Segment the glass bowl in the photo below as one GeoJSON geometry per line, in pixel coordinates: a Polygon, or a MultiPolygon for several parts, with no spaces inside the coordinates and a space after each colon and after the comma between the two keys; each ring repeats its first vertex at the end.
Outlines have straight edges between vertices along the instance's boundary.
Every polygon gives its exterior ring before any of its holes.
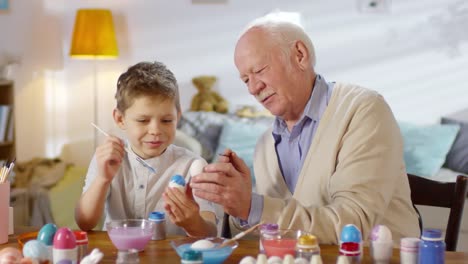
{"type": "Polygon", "coordinates": [[[288,254],[295,256],[295,249],[298,238],[302,235],[311,233],[300,230],[284,229],[280,229],[277,233],[271,234],[273,233],[262,233],[260,238],[263,247],[267,256],[267,257],[276,256],[283,258],[288,254]]]}
{"type": "Polygon", "coordinates": [[[119,250],[124,250],[135,249],[139,251],[143,251],[147,244],[150,240],[152,236],[153,230],[154,222],[144,219],[127,219],[125,220],[113,220],[106,223],[106,228],[108,235],[115,247],[119,250]]]}
{"type": "Polygon", "coordinates": [[[191,245],[195,242],[202,239],[208,240],[215,244],[215,248],[207,249],[194,249],[194,250],[202,252],[203,258],[203,264],[217,264],[222,263],[233,253],[234,249],[238,247],[238,242],[234,241],[230,242],[229,245],[221,248],[216,248],[216,246],[222,243],[227,239],[223,238],[205,238],[185,237],[187,238],[176,239],[170,242],[170,243],[173,248],[181,258],[184,252],[191,249],[191,245]]]}

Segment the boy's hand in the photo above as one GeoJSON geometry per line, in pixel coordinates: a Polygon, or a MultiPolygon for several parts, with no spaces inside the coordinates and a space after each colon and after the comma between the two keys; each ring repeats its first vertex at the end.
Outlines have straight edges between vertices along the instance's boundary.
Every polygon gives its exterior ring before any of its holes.
{"type": "Polygon", "coordinates": [[[125,152],[124,148],[124,144],[121,139],[114,136],[107,136],[103,144],[102,144],[96,148],[96,156],[98,168],[98,177],[100,177],[107,182],[111,182],[120,167],[125,152]]]}
{"type": "Polygon", "coordinates": [[[191,230],[195,228],[193,227],[199,226],[200,222],[198,221],[204,221],[201,217],[199,211],[199,206],[193,197],[191,188],[187,185],[187,190],[185,194],[181,189],[177,188],[173,188],[167,187],[163,195],[165,203],[165,209],[167,214],[172,222],[178,226],[182,227],[187,232],[192,234],[191,230]]]}

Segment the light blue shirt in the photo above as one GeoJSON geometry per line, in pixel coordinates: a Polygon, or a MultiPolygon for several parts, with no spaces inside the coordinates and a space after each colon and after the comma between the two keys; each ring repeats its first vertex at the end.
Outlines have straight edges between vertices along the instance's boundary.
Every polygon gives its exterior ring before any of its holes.
{"type": "MultiPolygon", "coordinates": [[[[278,117],[276,117],[273,127],[272,135],[275,142],[275,147],[280,168],[284,179],[291,193],[293,193],[303,164],[322,116],[327,106],[332,93],[334,83],[327,83],[322,76],[317,75],[312,94],[304,109],[304,112],[299,120],[289,132],[285,121],[278,117]]],[[[263,196],[252,192],[251,208],[248,219],[248,221],[240,221],[241,226],[250,226],[254,225],[260,221],[263,208],[263,196]]]]}

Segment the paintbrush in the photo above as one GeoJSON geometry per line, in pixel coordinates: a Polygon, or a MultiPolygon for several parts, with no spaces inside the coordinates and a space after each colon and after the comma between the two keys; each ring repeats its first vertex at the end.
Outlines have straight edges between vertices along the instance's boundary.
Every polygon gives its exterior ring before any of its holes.
{"type": "Polygon", "coordinates": [[[220,248],[228,246],[235,241],[241,238],[255,230],[258,227],[264,223],[262,222],[259,223],[242,232],[237,234],[237,235],[230,239],[226,240],[222,243],[217,246],[216,248],[220,248]]]}
{"type": "MultiPolygon", "coordinates": [[[[135,156],[136,160],[142,165],[150,170],[151,172],[156,173],[156,170],[150,165],[145,161],[138,156],[135,156]]],[[[92,123],[90,124],[93,126],[100,132],[107,137],[109,137],[109,134],[97,126],[96,124],[92,123]]],[[[130,149],[129,150],[127,146],[124,146],[124,150],[128,153],[132,153],[130,149]]]]}

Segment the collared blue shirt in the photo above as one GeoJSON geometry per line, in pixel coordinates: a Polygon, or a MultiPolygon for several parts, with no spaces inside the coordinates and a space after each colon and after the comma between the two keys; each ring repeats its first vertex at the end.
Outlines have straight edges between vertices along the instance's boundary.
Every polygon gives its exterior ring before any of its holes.
{"type": "Polygon", "coordinates": [[[306,156],[308,152],[320,120],[328,104],[333,85],[326,83],[323,77],[317,75],[312,94],[305,107],[302,115],[297,123],[292,128],[289,132],[286,122],[277,116],[273,125],[273,136],[275,143],[275,147],[277,156],[282,174],[290,192],[293,193],[306,156]]]}
{"type": "MultiPolygon", "coordinates": [[[[317,75],[314,85],[313,91],[305,107],[302,115],[298,122],[293,127],[289,132],[285,121],[278,117],[276,117],[273,127],[272,135],[275,142],[275,148],[280,168],[284,179],[291,193],[293,193],[306,156],[308,152],[321,118],[329,102],[331,96],[334,83],[327,83],[322,76],[317,75]]],[[[248,221],[240,221],[241,226],[251,226],[256,224],[260,221],[263,208],[263,196],[253,193],[252,194],[251,208],[249,214],[248,221]]]]}

